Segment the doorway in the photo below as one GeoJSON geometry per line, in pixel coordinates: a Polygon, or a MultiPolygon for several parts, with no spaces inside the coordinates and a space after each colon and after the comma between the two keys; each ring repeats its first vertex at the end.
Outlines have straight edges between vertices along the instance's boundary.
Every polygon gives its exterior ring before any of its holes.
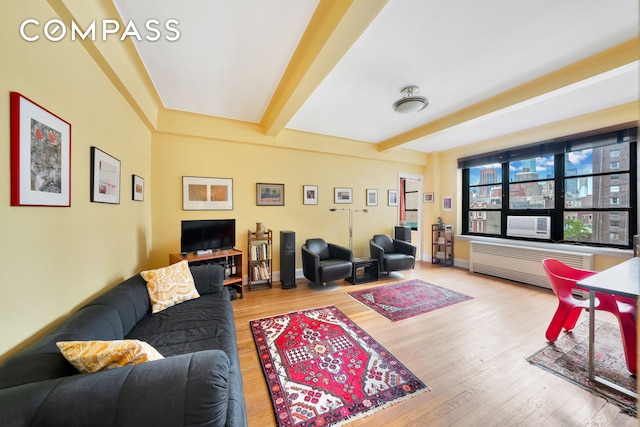
{"type": "Polygon", "coordinates": [[[423,187],[422,176],[418,175],[406,174],[399,173],[399,202],[398,225],[410,227],[412,236],[411,240],[412,244],[416,246],[416,258],[422,261],[422,241],[423,237],[422,214],[422,201],[423,187]]]}

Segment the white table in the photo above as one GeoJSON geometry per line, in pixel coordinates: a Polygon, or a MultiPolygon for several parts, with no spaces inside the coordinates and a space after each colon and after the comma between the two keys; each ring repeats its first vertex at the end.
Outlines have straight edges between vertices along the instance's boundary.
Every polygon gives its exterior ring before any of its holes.
{"type": "Polygon", "coordinates": [[[635,257],[630,259],[578,282],[578,286],[582,287],[589,290],[590,309],[589,314],[589,380],[596,381],[609,387],[613,388],[637,399],[639,395],[634,391],[628,390],[602,378],[596,376],[594,370],[594,360],[595,320],[595,296],[596,292],[600,292],[634,298],[637,303],[640,292],[640,257],[635,257]]]}

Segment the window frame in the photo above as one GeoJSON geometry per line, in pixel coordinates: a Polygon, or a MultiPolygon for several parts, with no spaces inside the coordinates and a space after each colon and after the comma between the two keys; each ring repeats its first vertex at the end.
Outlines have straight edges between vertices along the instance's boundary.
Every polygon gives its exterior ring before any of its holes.
{"type": "MultiPolygon", "coordinates": [[[[615,128],[590,132],[586,134],[569,136],[552,141],[540,143],[458,159],[458,166],[462,171],[462,235],[542,242],[574,244],[598,247],[628,249],[632,247],[633,235],[638,234],[637,207],[638,182],[637,171],[638,162],[637,143],[637,127],[628,125],[615,128]],[[629,197],[629,207],[610,204],[606,207],[586,208],[582,207],[566,208],[564,196],[566,181],[575,176],[565,176],[565,154],[593,144],[593,147],[607,146],[629,142],[629,169],[620,169],[620,165],[605,172],[599,172],[580,175],[575,177],[590,177],[594,179],[606,176],[620,188],[618,184],[621,174],[629,174],[629,191],[609,194],[608,199],[629,197]],[[530,182],[554,181],[554,208],[544,208],[512,209],[509,190],[511,185],[518,181],[510,182],[509,171],[510,162],[541,157],[553,155],[554,163],[554,171],[553,178],[540,178],[530,182]],[[595,219],[595,214],[605,212],[628,212],[628,240],[617,244],[613,242],[604,243],[564,240],[564,227],[565,213],[575,212],[577,216],[587,214],[595,219]],[[502,209],[482,209],[470,206],[470,189],[479,185],[471,185],[470,168],[500,163],[502,171],[502,209]],[[506,236],[507,216],[551,216],[551,236],[550,240],[506,236]],[[491,234],[471,231],[471,212],[500,212],[500,233],[491,234]]],[[[610,230],[610,233],[619,233],[618,230],[610,230]]],[[[620,221],[620,215],[614,219],[620,221]]]]}

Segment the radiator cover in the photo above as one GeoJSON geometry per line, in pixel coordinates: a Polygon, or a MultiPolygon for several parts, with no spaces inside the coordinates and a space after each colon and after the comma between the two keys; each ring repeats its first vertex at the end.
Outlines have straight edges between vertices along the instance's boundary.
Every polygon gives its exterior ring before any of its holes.
{"type": "Polygon", "coordinates": [[[482,242],[470,242],[470,264],[468,269],[472,272],[479,273],[532,285],[550,288],[546,275],[542,266],[542,260],[546,258],[554,258],[572,267],[584,269],[593,270],[594,258],[593,254],[587,254],[556,250],[551,250],[503,244],[482,242]]]}

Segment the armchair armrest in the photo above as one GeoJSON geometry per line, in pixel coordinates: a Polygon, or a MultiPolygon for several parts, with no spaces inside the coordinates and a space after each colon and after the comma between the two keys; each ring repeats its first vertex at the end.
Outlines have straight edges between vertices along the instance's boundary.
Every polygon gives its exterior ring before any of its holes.
{"type": "Polygon", "coordinates": [[[319,255],[312,252],[308,249],[306,245],[302,245],[302,254],[303,272],[305,277],[309,280],[313,282],[319,281],[319,266],[320,260],[319,255]]]}
{"type": "Polygon", "coordinates": [[[383,266],[383,262],[384,250],[380,245],[376,244],[374,240],[372,238],[369,243],[370,248],[370,252],[371,258],[376,259],[379,261],[379,266],[381,267],[383,266]]]}
{"type": "Polygon", "coordinates": [[[225,425],[228,406],[228,381],[230,362],[225,353],[219,350],[209,350],[188,354],[170,357],[161,360],[104,371],[26,384],[0,390],[0,424],[7,426],[45,425],[50,426],[100,426],[181,425],[225,425]]]}
{"type": "Polygon", "coordinates": [[[337,259],[342,259],[350,261],[353,261],[353,252],[352,250],[342,246],[330,243],[328,243],[329,250],[332,258],[337,259]]]}
{"type": "Polygon", "coordinates": [[[415,259],[416,251],[416,247],[410,243],[402,240],[394,240],[394,248],[397,253],[401,253],[406,255],[410,255],[414,257],[415,259]]]}

